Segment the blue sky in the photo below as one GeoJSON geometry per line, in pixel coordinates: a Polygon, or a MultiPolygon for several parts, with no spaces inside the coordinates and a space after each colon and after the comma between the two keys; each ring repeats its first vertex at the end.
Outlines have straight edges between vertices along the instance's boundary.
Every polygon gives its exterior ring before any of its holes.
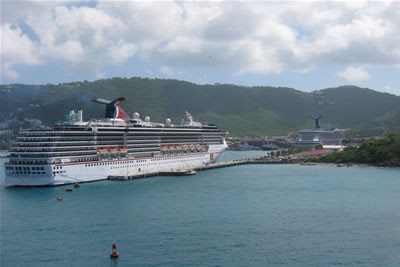
{"type": "Polygon", "coordinates": [[[58,83],[116,77],[142,77],[179,79],[201,84],[226,83],[251,86],[282,86],[308,91],[350,84],[400,95],[400,3],[387,1],[383,2],[352,1],[346,2],[172,2],[108,1],[5,1],[1,0],[1,84],[16,83],[35,84],[58,83]]]}

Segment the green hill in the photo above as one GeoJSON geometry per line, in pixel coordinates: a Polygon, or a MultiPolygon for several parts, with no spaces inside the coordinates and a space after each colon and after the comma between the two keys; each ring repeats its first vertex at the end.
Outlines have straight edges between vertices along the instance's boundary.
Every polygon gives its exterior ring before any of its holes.
{"type": "Polygon", "coordinates": [[[367,122],[360,125],[352,129],[349,134],[353,136],[378,136],[387,134],[389,132],[396,133],[400,133],[400,107],[398,109],[388,112],[372,121],[367,122]]]}
{"type": "MultiPolygon", "coordinates": [[[[128,100],[122,104],[128,113],[138,112],[143,116],[151,116],[153,121],[163,121],[168,117],[176,123],[180,122],[181,117],[185,110],[190,111],[196,120],[213,123],[237,136],[283,135],[304,128],[313,126],[312,115],[323,115],[322,126],[330,125],[340,128],[352,128],[377,120],[381,117],[400,108],[400,97],[367,89],[350,86],[346,86],[316,91],[308,93],[289,88],[279,87],[246,87],[227,84],[217,85],[198,85],[184,81],[140,78],[115,78],[86,82],[77,82],[54,85],[27,85],[13,84],[0,86],[0,102],[1,108],[0,121],[11,118],[38,118],[48,125],[62,119],[69,109],[84,108],[84,119],[102,117],[105,107],[89,101],[95,97],[110,99],[123,96],[128,100]]],[[[385,129],[390,131],[391,125],[385,124],[385,129]]]]}

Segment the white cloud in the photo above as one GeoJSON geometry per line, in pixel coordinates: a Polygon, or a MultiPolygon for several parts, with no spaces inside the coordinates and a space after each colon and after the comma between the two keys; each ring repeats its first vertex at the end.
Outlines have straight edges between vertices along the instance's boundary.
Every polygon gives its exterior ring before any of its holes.
{"type": "Polygon", "coordinates": [[[117,63],[118,64],[122,63],[129,58],[133,56],[137,48],[134,44],[126,43],[117,43],[116,45],[112,45],[108,50],[108,53],[113,63],[117,63]]]}
{"type": "Polygon", "coordinates": [[[208,75],[203,73],[200,77],[197,78],[197,83],[202,84],[207,84],[209,83],[209,79],[208,75]]]}
{"type": "Polygon", "coordinates": [[[30,17],[34,17],[39,18],[45,14],[51,11],[54,7],[62,5],[69,2],[67,1],[58,0],[54,1],[30,0],[31,1],[25,0],[16,0],[12,1],[8,0],[0,0],[1,4],[2,11],[1,15],[1,24],[14,24],[12,25],[18,24],[18,21],[25,20],[30,17]]]}
{"type": "Polygon", "coordinates": [[[174,75],[175,74],[173,70],[174,69],[169,68],[171,67],[166,66],[162,66],[160,69],[160,73],[164,75],[169,76],[169,77],[174,75]]]}
{"type": "Polygon", "coordinates": [[[400,95],[400,91],[398,87],[396,86],[385,85],[382,91],[388,93],[398,95],[400,95]]]}
{"type": "Polygon", "coordinates": [[[1,35],[0,39],[1,47],[1,80],[5,79],[3,78],[17,79],[19,75],[13,68],[14,66],[19,65],[33,65],[40,64],[40,60],[37,54],[38,51],[36,43],[29,39],[28,36],[22,33],[21,29],[17,28],[13,28],[10,24],[1,25],[1,35]]]}
{"type": "MultiPolygon", "coordinates": [[[[235,72],[276,73],[284,71],[307,71],[327,65],[384,65],[388,66],[400,64],[400,2],[369,2],[365,1],[353,3],[341,2],[187,2],[105,1],[99,1],[94,7],[76,6],[71,1],[66,6],[64,2],[16,2],[6,1],[2,12],[8,16],[2,16],[1,27],[2,35],[10,34],[14,48],[1,48],[2,70],[10,77],[17,77],[14,66],[21,64],[29,65],[54,61],[66,62],[72,69],[101,72],[102,67],[112,64],[121,64],[134,57],[139,57],[143,60],[155,60],[170,67],[197,66],[230,67],[235,72]],[[22,33],[21,20],[35,36],[22,33]],[[21,51],[22,57],[15,50],[21,51]]],[[[363,71],[358,69],[359,76],[365,79],[363,71]]],[[[349,69],[354,73],[358,73],[353,69],[349,69]]]]}
{"type": "Polygon", "coordinates": [[[369,73],[362,68],[356,67],[349,67],[344,70],[345,71],[339,72],[337,74],[338,76],[344,79],[349,82],[354,83],[365,81],[370,79],[370,77],[369,73]]]}

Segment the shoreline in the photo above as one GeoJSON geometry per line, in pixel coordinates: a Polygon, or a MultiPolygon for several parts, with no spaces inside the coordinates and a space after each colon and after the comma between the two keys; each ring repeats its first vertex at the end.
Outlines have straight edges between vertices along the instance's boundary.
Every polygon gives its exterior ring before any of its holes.
{"type": "MultiPolygon", "coordinates": [[[[339,164],[335,163],[319,162],[309,162],[309,163],[317,165],[326,166],[330,166],[347,168],[350,167],[377,167],[372,165],[366,164],[361,164],[357,163],[343,164],[344,163],[339,164]]],[[[305,164],[298,163],[301,165],[303,165],[307,166],[307,163],[305,164]]]]}
{"type": "Polygon", "coordinates": [[[334,166],[340,168],[340,167],[344,168],[349,167],[355,167],[364,168],[368,167],[381,168],[400,168],[400,166],[386,166],[388,165],[383,166],[370,164],[362,163],[337,163],[319,162],[307,162],[306,164],[298,163],[296,164],[307,166],[307,165],[311,166],[315,164],[316,165],[334,166]]]}

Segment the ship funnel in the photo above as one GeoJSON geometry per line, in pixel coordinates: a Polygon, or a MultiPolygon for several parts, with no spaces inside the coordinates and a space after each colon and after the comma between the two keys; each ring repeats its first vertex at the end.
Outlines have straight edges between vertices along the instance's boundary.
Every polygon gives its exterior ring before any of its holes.
{"type": "Polygon", "coordinates": [[[318,115],[320,116],[314,116],[311,118],[315,119],[315,128],[318,129],[320,128],[320,118],[322,118],[322,115],[318,115]]]}
{"type": "Polygon", "coordinates": [[[82,122],[83,120],[83,113],[82,109],[79,109],[77,114],[77,118],[78,122],[82,122]]]}
{"type": "Polygon", "coordinates": [[[94,102],[104,104],[110,104],[112,101],[107,100],[99,98],[95,98],[91,100],[94,102]]]}
{"type": "Polygon", "coordinates": [[[119,106],[120,103],[126,99],[122,97],[120,97],[112,101],[107,100],[99,98],[92,99],[92,101],[97,103],[104,104],[106,105],[105,118],[114,118],[125,119],[129,119],[129,117],[119,106]]]}

